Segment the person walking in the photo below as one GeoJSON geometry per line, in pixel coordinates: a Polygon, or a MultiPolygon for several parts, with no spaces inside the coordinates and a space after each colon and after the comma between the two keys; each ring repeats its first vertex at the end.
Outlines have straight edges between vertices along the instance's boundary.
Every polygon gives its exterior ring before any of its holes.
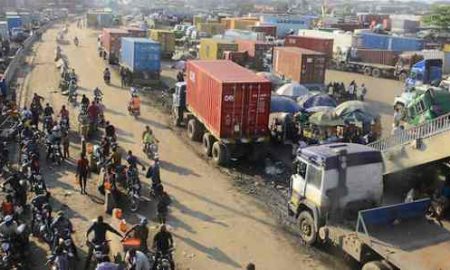
{"type": "Polygon", "coordinates": [[[358,93],[360,101],[364,101],[365,99],[365,97],[367,93],[367,89],[364,83],[361,85],[362,86],[358,88],[358,93]]]}
{"type": "Polygon", "coordinates": [[[63,158],[66,159],[70,157],[69,150],[70,144],[69,137],[67,132],[64,132],[62,138],[61,143],[62,141],[63,151],[63,158]]]}
{"type": "Polygon", "coordinates": [[[121,67],[120,70],[121,82],[121,86],[122,88],[126,87],[126,74],[127,76],[126,72],[127,73],[124,67],[121,67]]]}
{"type": "Polygon", "coordinates": [[[77,166],[76,177],[78,177],[80,188],[80,193],[83,194],[87,194],[86,189],[87,180],[89,169],[89,163],[83,152],[81,155],[80,153],[80,158],[77,162],[77,166]]]}

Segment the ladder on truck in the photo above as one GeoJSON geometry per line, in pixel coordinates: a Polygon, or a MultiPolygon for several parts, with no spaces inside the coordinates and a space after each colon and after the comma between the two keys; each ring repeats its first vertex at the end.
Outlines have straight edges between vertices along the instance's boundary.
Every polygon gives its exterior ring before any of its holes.
{"type": "Polygon", "coordinates": [[[389,174],[435,161],[450,157],[450,113],[448,113],[418,126],[412,127],[404,130],[398,134],[383,138],[368,145],[382,152],[384,163],[384,175],[389,174]]]}

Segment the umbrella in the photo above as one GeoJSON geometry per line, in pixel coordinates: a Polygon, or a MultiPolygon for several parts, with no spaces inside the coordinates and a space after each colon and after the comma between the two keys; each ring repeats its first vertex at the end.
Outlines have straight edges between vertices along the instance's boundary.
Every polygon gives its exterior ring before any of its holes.
{"type": "Polygon", "coordinates": [[[324,111],[334,111],[335,108],[334,107],[326,106],[314,106],[316,107],[311,107],[305,110],[307,111],[305,112],[312,113],[324,111]]]}
{"type": "Polygon", "coordinates": [[[272,96],[271,99],[271,113],[278,113],[280,112],[295,113],[301,110],[298,104],[290,98],[281,96],[272,96]]]}
{"type": "Polygon", "coordinates": [[[312,124],[319,126],[338,126],[343,125],[345,124],[344,120],[343,120],[336,115],[333,111],[320,111],[322,112],[317,112],[310,116],[309,121],[312,124]]]}
{"type": "Polygon", "coordinates": [[[328,95],[324,94],[318,94],[314,95],[309,95],[301,97],[297,100],[298,104],[304,109],[308,109],[312,107],[323,106],[331,107],[335,107],[338,105],[337,104],[336,100],[328,95]]]}
{"type": "Polygon", "coordinates": [[[374,111],[367,103],[360,101],[348,101],[343,103],[336,107],[335,113],[346,121],[353,122],[370,122],[374,120],[378,117],[378,114],[374,112],[374,111]]]}
{"type": "Polygon", "coordinates": [[[305,87],[297,83],[289,83],[285,84],[278,89],[276,91],[277,94],[283,96],[287,96],[296,98],[298,97],[307,95],[309,92],[309,90],[305,87]]]}
{"type": "Polygon", "coordinates": [[[338,115],[344,115],[354,111],[360,111],[365,112],[369,114],[376,115],[376,114],[373,109],[368,105],[370,104],[360,101],[355,100],[351,101],[347,101],[342,103],[338,106],[337,106],[335,110],[338,115]]]}
{"type": "Polygon", "coordinates": [[[270,81],[274,85],[282,85],[283,83],[283,79],[274,74],[269,72],[259,72],[255,74],[258,76],[263,77],[270,81]]]}

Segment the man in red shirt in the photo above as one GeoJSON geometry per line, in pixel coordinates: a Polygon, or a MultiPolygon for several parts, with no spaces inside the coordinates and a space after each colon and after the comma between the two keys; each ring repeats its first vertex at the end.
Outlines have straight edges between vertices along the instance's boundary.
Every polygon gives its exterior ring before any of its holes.
{"type": "Polygon", "coordinates": [[[76,176],[78,177],[80,188],[80,193],[83,194],[87,194],[86,189],[86,185],[89,169],[89,163],[87,159],[83,153],[80,155],[80,159],[77,162],[77,167],[76,176]]]}
{"type": "Polygon", "coordinates": [[[94,100],[90,105],[87,110],[90,121],[92,123],[96,124],[97,122],[98,117],[99,113],[100,112],[98,107],[94,100]]]}

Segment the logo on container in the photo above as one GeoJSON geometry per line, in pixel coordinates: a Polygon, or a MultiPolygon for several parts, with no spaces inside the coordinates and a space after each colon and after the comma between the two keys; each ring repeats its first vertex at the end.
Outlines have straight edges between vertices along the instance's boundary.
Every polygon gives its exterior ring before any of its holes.
{"type": "Polygon", "coordinates": [[[234,96],[232,95],[225,95],[224,97],[224,101],[227,102],[233,102],[234,100],[234,96]]]}
{"type": "Polygon", "coordinates": [[[189,79],[193,82],[195,82],[195,73],[191,71],[189,74],[189,79]]]}

